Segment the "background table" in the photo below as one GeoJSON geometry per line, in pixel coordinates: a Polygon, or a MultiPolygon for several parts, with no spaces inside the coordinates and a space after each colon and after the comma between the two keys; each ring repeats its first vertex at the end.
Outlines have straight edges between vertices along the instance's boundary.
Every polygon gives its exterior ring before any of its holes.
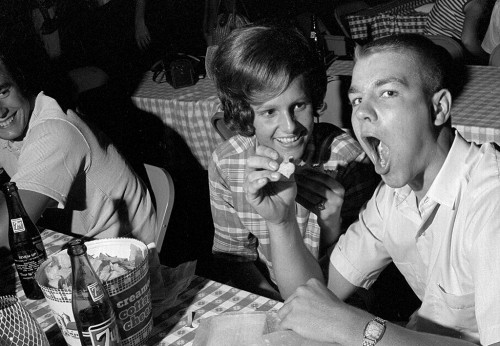
{"type": "Polygon", "coordinates": [[[419,13],[414,9],[433,1],[431,0],[407,0],[405,1],[397,0],[358,12],[352,15],[348,15],[347,19],[351,36],[354,40],[372,40],[396,34],[407,33],[416,33],[423,34],[427,20],[427,13],[419,13]]]}
{"type": "MultiPolygon", "coordinates": [[[[452,109],[452,126],[456,128],[465,139],[478,143],[495,142],[500,145],[500,68],[491,66],[478,66],[470,65],[466,67],[467,73],[467,82],[459,95],[453,100],[452,109]]],[[[337,60],[330,67],[328,71],[328,75],[352,75],[353,61],[337,60]]]]}
{"type": "Polygon", "coordinates": [[[212,152],[223,140],[212,127],[210,120],[212,115],[216,113],[220,104],[213,81],[209,79],[201,79],[193,86],[175,89],[167,83],[158,84],[152,80],[152,72],[147,72],[132,96],[132,101],[135,106],[160,118],[164,124],[178,133],[184,140],[201,165],[206,169],[212,152]]]}
{"type": "MultiPolygon", "coordinates": [[[[166,310],[154,320],[154,326],[150,337],[145,346],[168,345],[191,345],[196,333],[196,328],[199,324],[200,319],[228,312],[272,311],[280,308],[282,303],[220,283],[200,277],[194,276],[190,284],[178,297],[170,309],[166,310]],[[193,324],[188,326],[188,315],[194,313],[193,324]]],[[[0,294],[8,294],[15,287],[16,294],[21,302],[32,314],[46,332],[52,345],[59,345],[64,344],[64,340],[56,324],[55,320],[45,299],[39,300],[28,300],[24,294],[11,258],[4,256],[0,259],[0,274],[3,279],[0,284],[0,294]]],[[[49,230],[42,231],[42,236],[48,255],[52,254],[60,250],[62,246],[74,237],[60,234],[49,230]]]]}

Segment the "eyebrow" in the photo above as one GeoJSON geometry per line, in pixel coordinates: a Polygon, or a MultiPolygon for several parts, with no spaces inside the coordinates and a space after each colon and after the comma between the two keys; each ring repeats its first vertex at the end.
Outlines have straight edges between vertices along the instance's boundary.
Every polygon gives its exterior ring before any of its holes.
{"type": "MultiPolygon", "coordinates": [[[[404,78],[393,77],[389,77],[387,78],[381,79],[376,81],[375,84],[375,88],[377,88],[390,83],[397,83],[403,85],[404,87],[408,87],[409,86],[408,81],[404,78]]],[[[360,92],[359,89],[354,86],[350,85],[352,86],[348,89],[348,94],[356,93],[360,92]]]]}

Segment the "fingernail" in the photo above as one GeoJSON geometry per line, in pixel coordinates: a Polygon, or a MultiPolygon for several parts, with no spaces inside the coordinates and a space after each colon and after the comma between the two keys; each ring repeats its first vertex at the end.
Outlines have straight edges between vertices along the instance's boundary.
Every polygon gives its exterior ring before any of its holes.
{"type": "Polygon", "coordinates": [[[280,173],[274,172],[276,173],[272,173],[271,176],[273,179],[279,179],[280,177],[280,173]]]}
{"type": "Polygon", "coordinates": [[[279,168],[279,164],[278,166],[277,162],[273,161],[272,160],[269,164],[269,165],[272,169],[276,169],[275,170],[279,168]]]}

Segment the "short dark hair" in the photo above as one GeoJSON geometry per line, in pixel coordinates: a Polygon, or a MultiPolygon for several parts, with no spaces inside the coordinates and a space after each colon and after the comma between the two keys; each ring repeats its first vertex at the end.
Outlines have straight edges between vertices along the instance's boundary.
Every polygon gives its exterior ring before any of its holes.
{"type": "Polygon", "coordinates": [[[0,66],[3,66],[12,82],[14,82],[23,94],[25,97],[33,93],[28,86],[26,82],[26,78],[24,73],[15,61],[15,59],[8,55],[3,55],[5,54],[0,53],[0,66]]]}
{"type": "Polygon", "coordinates": [[[254,113],[249,104],[260,104],[276,97],[285,91],[288,87],[297,77],[302,75],[307,95],[310,99],[315,111],[321,108],[326,91],[327,78],[325,65],[319,60],[315,51],[301,32],[295,28],[276,25],[253,25],[234,30],[218,48],[211,66],[224,113],[224,119],[231,129],[245,136],[251,136],[255,134],[255,129],[253,125],[254,113]]]}
{"type": "Polygon", "coordinates": [[[402,52],[409,52],[414,58],[419,65],[415,67],[421,71],[424,87],[424,92],[429,98],[436,92],[444,88],[450,90],[453,95],[456,86],[452,79],[452,69],[459,67],[453,63],[451,56],[446,49],[433,43],[430,39],[422,35],[416,34],[400,34],[386,37],[372,41],[362,46],[357,46],[355,52],[355,61],[361,58],[369,56],[375,53],[391,51],[399,53],[402,52]]]}

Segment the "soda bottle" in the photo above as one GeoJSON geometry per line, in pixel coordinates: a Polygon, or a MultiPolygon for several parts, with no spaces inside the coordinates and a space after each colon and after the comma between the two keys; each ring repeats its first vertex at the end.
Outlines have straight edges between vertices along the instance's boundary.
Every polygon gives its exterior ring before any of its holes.
{"type": "Polygon", "coordinates": [[[312,14],[311,19],[311,23],[310,40],[318,56],[318,57],[323,64],[325,64],[325,45],[324,38],[320,31],[316,14],[312,14]]]}
{"type": "Polygon", "coordinates": [[[83,346],[112,346],[121,345],[114,311],[110,300],[106,290],[91,265],[87,256],[87,249],[82,239],[77,239],[69,242],[68,253],[71,259],[72,271],[72,308],[80,339],[83,346]]]}
{"type": "Polygon", "coordinates": [[[11,252],[20,281],[27,298],[32,299],[42,299],[44,295],[35,279],[35,274],[38,268],[47,257],[46,251],[43,244],[40,233],[37,227],[31,220],[26,212],[19,195],[15,182],[8,182],[4,184],[2,189],[5,195],[9,217],[9,231],[8,235],[11,252]]]}

